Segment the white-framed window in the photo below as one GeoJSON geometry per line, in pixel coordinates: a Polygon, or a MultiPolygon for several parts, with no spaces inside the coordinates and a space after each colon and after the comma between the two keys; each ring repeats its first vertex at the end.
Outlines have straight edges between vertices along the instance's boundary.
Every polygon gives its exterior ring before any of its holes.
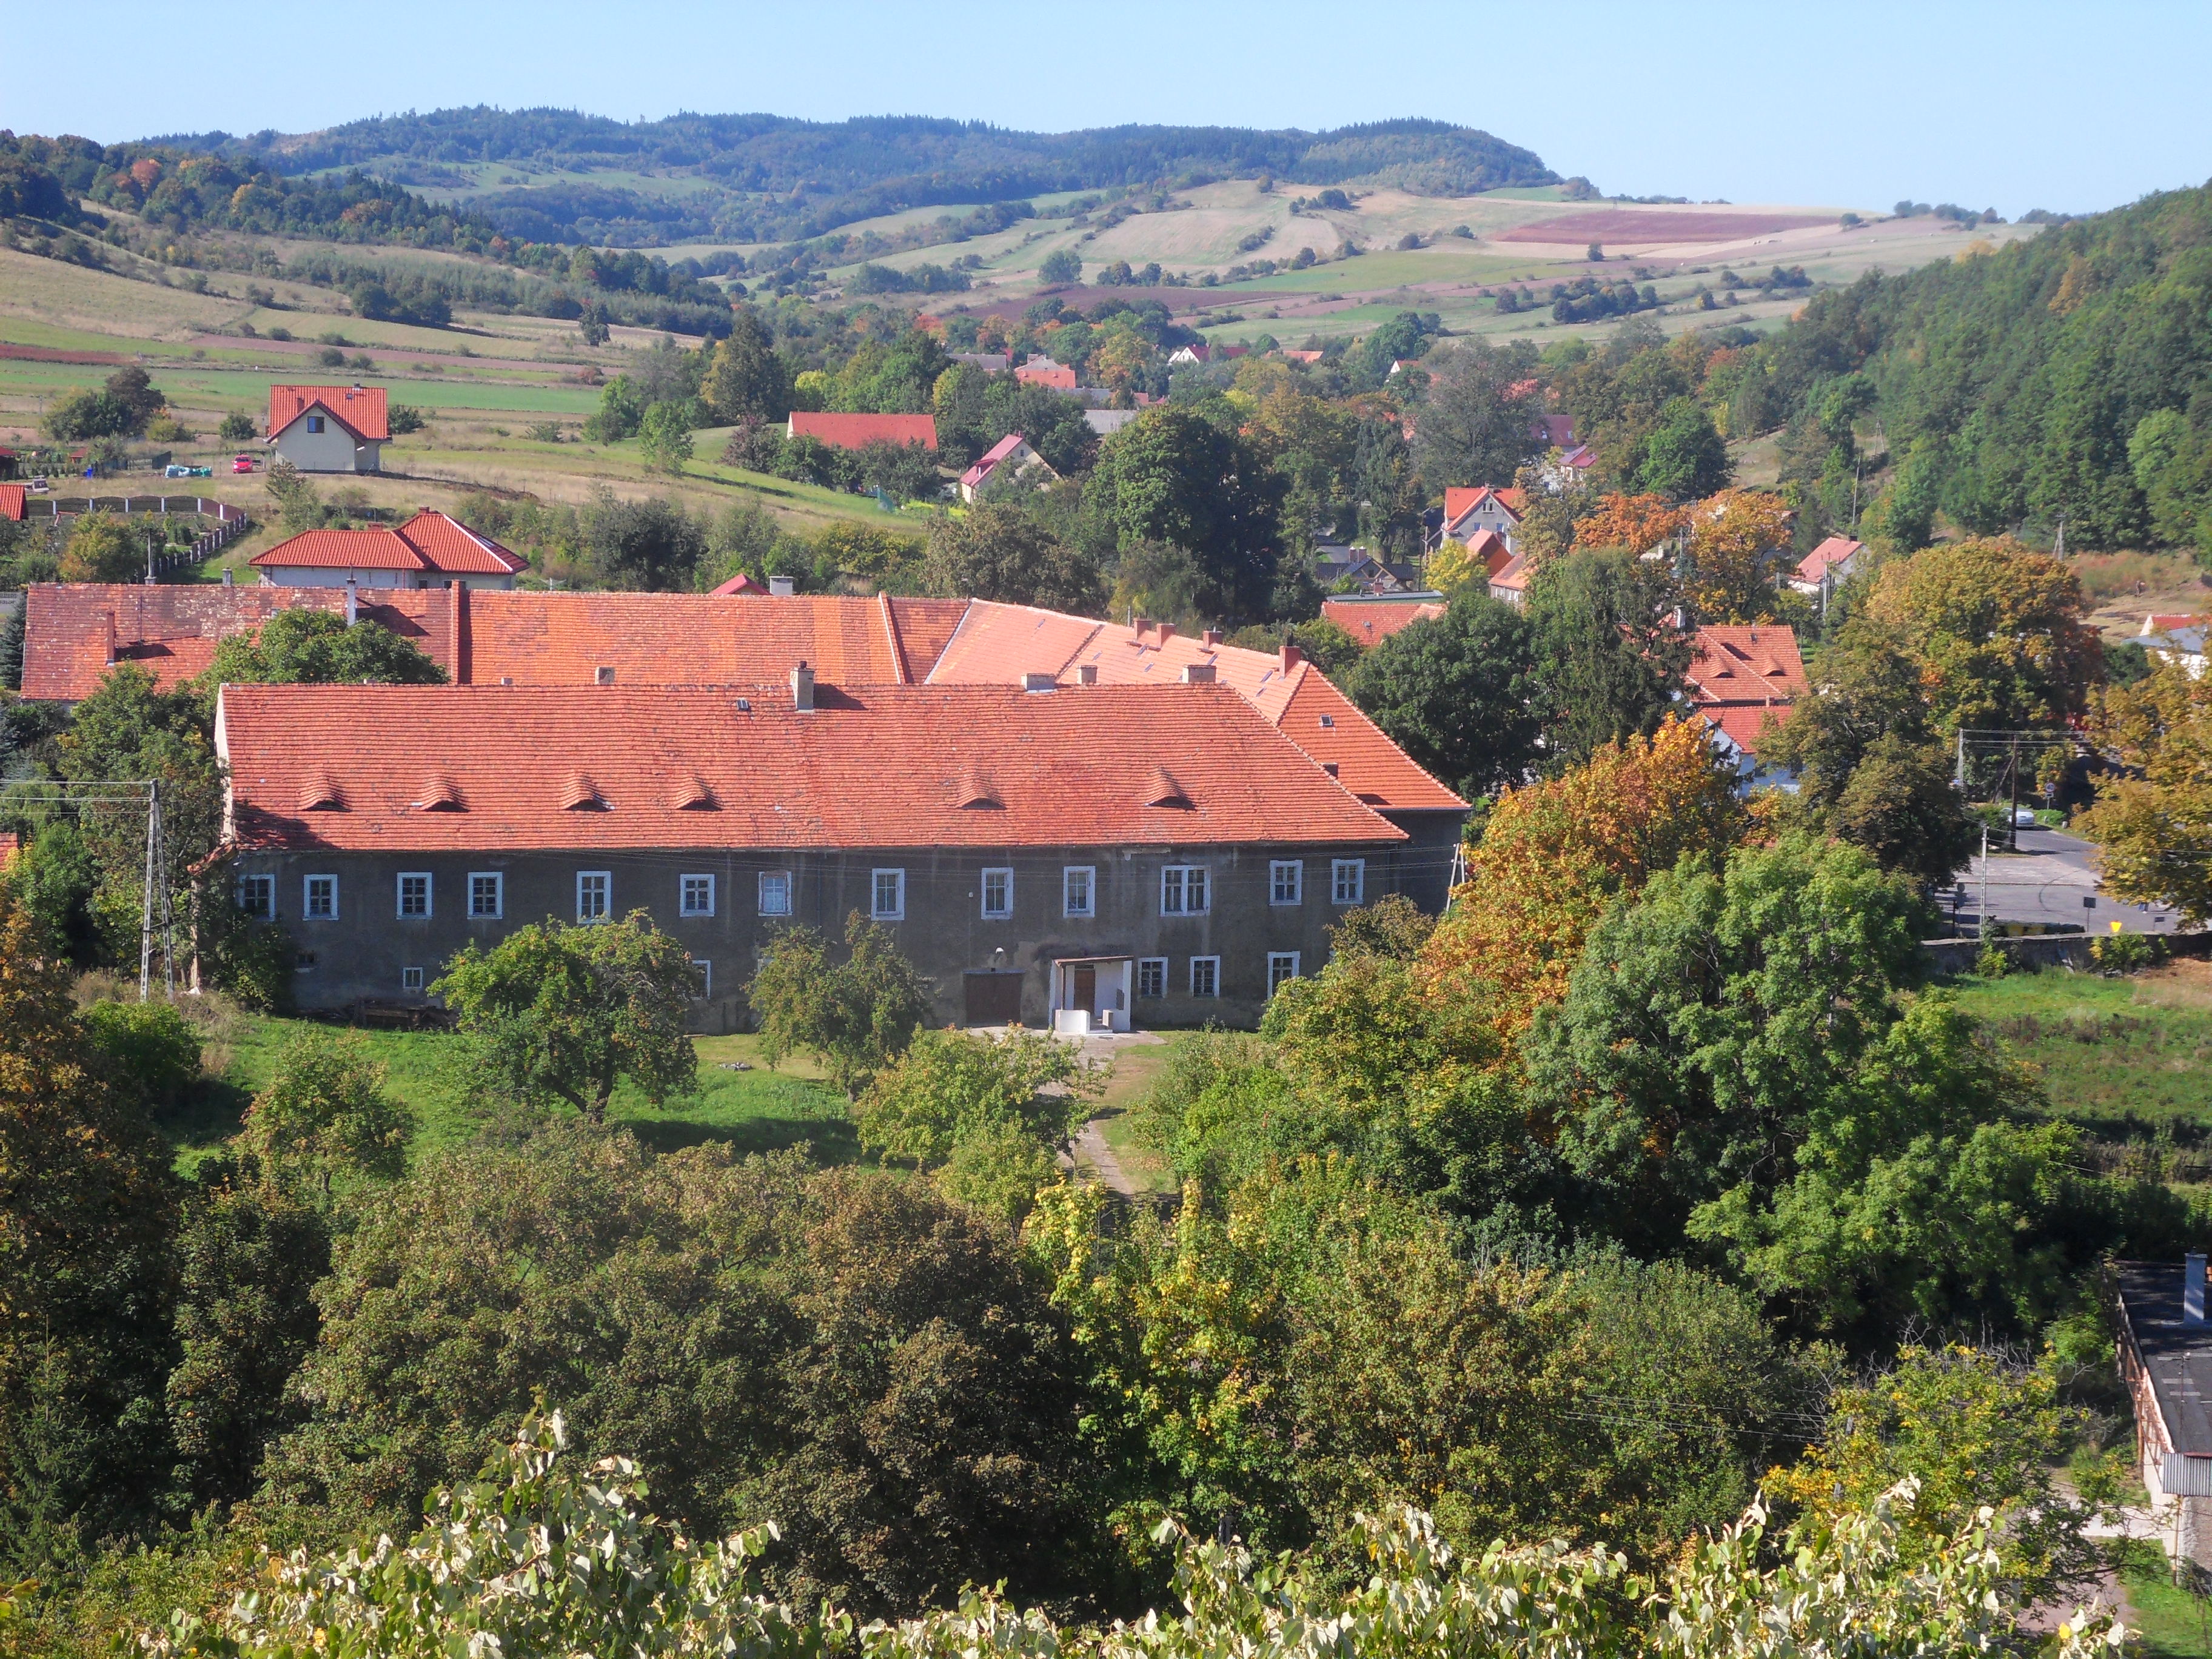
{"type": "Polygon", "coordinates": [[[1267,992],[1270,997],[1285,982],[1299,976],[1300,953],[1295,952],[1269,952],[1267,958],[1267,992]]]}
{"type": "Polygon", "coordinates": [[[1095,866],[1065,866],[1063,872],[1063,915],[1068,917],[1090,917],[1096,915],[1095,880],[1095,866]]]}
{"type": "Polygon", "coordinates": [[[580,922],[594,922],[607,920],[611,907],[611,872],[579,872],[577,877],[577,920],[580,922]]]}
{"type": "Polygon", "coordinates": [[[711,874],[685,874],[679,877],[680,915],[690,917],[713,917],[715,914],[715,878],[711,874]]]}
{"type": "Polygon", "coordinates": [[[397,914],[402,919],[428,919],[432,914],[432,875],[428,872],[400,872],[397,878],[397,914]]]}
{"type": "Polygon", "coordinates": [[[1218,956],[1192,957],[1189,964],[1189,993],[1193,997],[1214,998],[1218,997],[1218,956]]]}
{"type": "Polygon", "coordinates": [[[270,874],[257,874],[240,877],[237,891],[237,907],[246,915],[264,920],[273,919],[275,914],[276,878],[270,874]]]}
{"type": "Polygon", "coordinates": [[[1161,908],[1162,915],[1183,915],[1206,914],[1209,908],[1208,868],[1203,866],[1171,866],[1162,868],[1161,908]]]}
{"type": "Polygon", "coordinates": [[[1303,902],[1303,860],[1279,860],[1270,862],[1270,903],[1278,906],[1295,906],[1303,902]]]}
{"type": "Polygon", "coordinates": [[[402,991],[422,993],[425,988],[425,969],[419,966],[408,966],[402,969],[402,991]]]}
{"type": "Polygon", "coordinates": [[[783,916],[792,914],[792,877],[789,872],[762,872],[758,878],[758,913],[764,916],[783,916]]]}
{"type": "Polygon", "coordinates": [[[471,872],[469,876],[469,915],[473,919],[501,919],[503,915],[503,875],[499,872],[471,872]]]}
{"type": "Polygon", "coordinates": [[[1165,994],[1168,961],[1166,957],[1139,958],[1136,964],[1136,995],[1141,998],[1159,998],[1165,994]]]}
{"type": "Polygon", "coordinates": [[[302,915],[307,920],[336,920],[338,916],[338,878],[334,875],[307,875],[304,878],[302,915]]]}
{"type": "Polygon", "coordinates": [[[702,1000],[711,999],[713,993],[713,968],[711,961],[699,958],[691,958],[689,965],[697,976],[698,985],[696,999],[702,1000]]]}
{"type": "Polygon", "coordinates": [[[1358,859],[1346,860],[1333,860],[1332,897],[1334,903],[1340,905],[1357,905],[1363,902],[1364,860],[1358,859]]]}
{"type": "Polygon", "coordinates": [[[877,920],[896,921],[903,919],[905,874],[903,868],[878,868],[872,871],[871,917],[877,920]]]}
{"type": "Polygon", "coordinates": [[[983,919],[1001,920],[1012,917],[1013,906],[1013,870],[1009,867],[983,869],[981,878],[981,913],[983,919]]]}

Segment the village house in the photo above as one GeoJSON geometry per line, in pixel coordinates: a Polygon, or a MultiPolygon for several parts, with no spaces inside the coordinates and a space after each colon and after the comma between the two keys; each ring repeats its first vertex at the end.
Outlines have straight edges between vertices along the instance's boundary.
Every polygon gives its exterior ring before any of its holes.
{"type": "Polygon", "coordinates": [[[1863,544],[1843,535],[1827,537],[1800,562],[1788,580],[1791,588],[1801,593],[1819,598],[1825,605],[1838,583],[1856,574],[1865,549],[1863,544]]]}
{"type": "Polygon", "coordinates": [[[2181,1261],[2114,1261],[2110,1283],[2119,1333],[2117,1346],[2120,1374],[2132,1400],[2137,1468],[2169,1559],[2212,1569],[2212,1418],[2203,1379],[2212,1366],[2212,1324],[2206,1316],[2206,1256],[2191,1253],[2181,1261]]]}
{"type": "Polygon", "coordinates": [[[1323,600],[1322,617],[1343,628],[1364,647],[1370,647],[1416,621],[1443,617],[1448,605],[1444,594],[1430,591],[1419,590],[1391,593],[1334,596],[1323,600]]]}
{"type": "Polygon", "coordinates": [[[374,473],[380,470],[380,445],[390,439],[386,391],[380,387],[274,385],[270,386],[266,441],[301,471],[374,473]]]}
{"type": "Polygon", "coordinates": [[[1452,540],[1472,545],[1476,536],[1486,531],[1496,535],[1510,550],[1521,520],[1522,502],[1518,489],[1498,489],[1487,487],[1465,488],[1447,488],[1437,541],[1452,540]]]}
{"type": "Polygon", "coordinates": [[[1793,628],[1768,625],[1707,625],[1698,629],[1691,664],[1686,674],[1686,697],[1694,715],[1705,722],[1717,750],[1735,767],[1744,791],[1769,787],[1796,790],[1796,777],[1784,768],[1760,759],[1759,748],[1788,718],[1794,703],[1811,690],[1793,628]]]}
{"type": "Polygon", "coordinates": [[[1077,373],[1073,367],[1058,362],[1048,356],[1032,354],[1014,373],[1018,381],[1072,392],[1078,389],[1077,373]]]}
{"type": "Polygon", "coordinates": [[[1059,686],[1175,684],[1196,673],[1234,691],[1359,800],[1408,836],[1400,887],[1430,913],[1441,911],[1467,804],[1414,763],[1294,646],[1264,652],[1225,645],[1218,631],[1194,634],[1140,617],[1127,624],[989,601],[773,593],[769,596],[477,590],[461,584],[440,591],[36,584],[27,593],[24,695],[68,703],[88,696],[116,662],[136,661],[168,687],[205,672],[221,637],[256,629],[274,610],[297,603],[374,620],[419,646],[457,685],[487,687],[746,687],[778,682],[799,660],[840,688],[918,686],[1023,687],[1042,675],[1059,686]]]}
{"type": "Polygon", "coordinates": [[[247,561],[264,584],[313,587],[439,588],[459,584],[479,588],[511,589],[516,575],[528,568],[526,560],[440,512],[423,510],[398,526],[349,530],[319,529],[297,534],[247,561]]]}
{"type": "Polygon", "coordinates": [[[2191,679],[2201,678],[2205,669],[2208,631],[2212,631],[2212,616],[2154,613],[2146,617],[2140,632],[2142,644],[2154,659],[2179,666],[2191,679]]]}
{"type": "Polygon", "coordinates": [[[994,482],[1032,477],[1048,483],[1060,476],[1019,434],[1007,434],[962,475],[957,483],[962,501],[971,503],[994,482]]]}
{"type": "Polygon", "coordinates": [[[748,688],[225,686],[217,702],[215,740],[227,769],[223,852],[242,908],[286,928],[297,948],[296,1000],[307,1010],[423,998],[452,954],[546,917],[589,923],[643,910],[689,951],[698,975],[697,1025],[726,1030],[744,1018],[739,989],[780,930],[804,925],[841,938],[853,912],[884,923],[932,985],[933,1020],[1127,1030],[1132,1023],[1255,1024],[1274,988],[1323,964],[1330,926],[1349,908],[1408,889],[1421,854],[1408,836],[1203,667],[1161,684],[1063,683],[1040,672],[1023,685],[833,686],[797,664],[783,683],[748,688]]]}
{"type": "Polygon", "coordinates": [[[938,440],[933,417],[928,415],[852,413],[793,410],[788,418],[786,434],[790,438],[811,437],[831,447],[856,451],[877,441],[899,446],[917,445],[928,451],[937,450],[938,440]]]}

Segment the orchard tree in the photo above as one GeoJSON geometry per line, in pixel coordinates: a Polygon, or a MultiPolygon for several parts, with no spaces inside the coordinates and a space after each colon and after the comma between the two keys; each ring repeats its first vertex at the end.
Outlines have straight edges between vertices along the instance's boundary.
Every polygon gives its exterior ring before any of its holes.
{"type": "Polygon", "coordinates": [[[62,581],[89,583],[131,583],[144,578],[150,560],[145,538],[133,532],[126,521],[99,511],[80,517],[72,528],[62,555],[59,574],[62,581]]]}
{"type": "Polygon", "coordinates": [[[640,909],[618,921],[572,925],[550,921],[520,928],[488,951],[471,941],[429,989],[457,1013],[460,1028],[478,1039],[488,1073],[519,1100],[566,1102],[594,1123],[603,1122],[615,1085],[625,1077],[654,1105],[692,1089],[697,1058],[685,1026],[699,980],[688,955],[640,909]]]}
{"type": "Polygon", "coordinates": [[[930,1006],[927,983],[896,947],[890,930],[854,911],[847,918],[845,960],[832,963],[826,939],[810,928],[792,927],[775,937],[745,994],[760,1026],[763,1052],[771,1066],[799,1049],[812,1053],[850,1099],[854,1097],[907,1047],[930,1006]]]}

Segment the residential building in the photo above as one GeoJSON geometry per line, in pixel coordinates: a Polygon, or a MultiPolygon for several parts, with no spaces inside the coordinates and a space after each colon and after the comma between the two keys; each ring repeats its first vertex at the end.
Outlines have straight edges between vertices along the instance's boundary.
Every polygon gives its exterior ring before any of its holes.
{"type": "Polygon", "coordinates": [[[1322,544],[1314,550],[1311,569],[1315,581],[1325,591],[1331,591],[1347,582],[1357,584],[1362,593],[1386,593],[1418,586],[1421,579],[1419,567],[1413,563],[1388,562],[1370,553],[1364,547],[1322,544]]]}
{"type": "Polygon", "coordinates": [[[766,597],[771,591],[767,584],[744,572],[740,572],[708,591],[711,597],[724,597],[744,594],[766,597]]]}
{"type": "Polygon", "coordinates": [[[971,503],[992,482],[1041,475],[1039,482],[1054,481],[1060,476],[1019,434],[1007,434],[962,475],[957,483],[962,501],[971,503]]]}
{"type": "Polygon", "coordinates": [[[227,772],[223,851],[241,906],[287,928],[297,947],[296,1001],[308,1010],[422,997],[455,951],[549,916],[587,923],[642,909],[689,951],[698,974],[697,1025],[728,1030],[744,1018],[740,988],[777,933],[799,925],[841,937],[853,912],[882,921],[931,984],[933,1021],[1126,1030],[1136,1023],[1254,1024],[1274,988],[1327,960],[1329,927],[1347,908],[1419,884],[1425,850],[1231,688],[1194,672],[1164,683],[832,686],[799,664],[784,683],[749,688],[225,686],[218,697],[215,738],[227,772]]]}
{"type": "Polygon", "coordinates": [[[2180,666],[2191,679],[2202,677],[2205,669],[2208,626],[2212,624],[2212,617],[2155,613],[2147,617],[2141,630],[2141,641],[2153,658],[2180,666]]]}
{"type": "Polygon", "coordinates": [[[0,484],[0,520],[20,522],[25,519],[27,509],[27,488],[19,484],[0,484]]]}
{"type": "Polygon", "coordinates": [[[793,410],[789,416],[787,429],[788,438],[811,437],[832,447],[857,450],[876,441],[901,446],[917,444],[932,452],[939,447],[933,417],[928,415],[847,413],[793,410]]]}
{"type": "Polygon", "coordinates": [[[1359,799],[1410,836],[1401,888],[1431,912],[1442,910],[1466,804],[1407,757],[1294,647],[1261,653],[1141,618],[1127,624],[988,601],[816,595],[793,597],[449,589],[440,591],[38,585],[27,595],[24,695],[47,701],[81,701],[117,660],[139,660],[171,684],[204,671],[221,637],[257,629],[275,607],[300,603],[343,613],[351,593],[358,612],[414,641],[458,685],[481,687],[750,687],[777,682],[802,659],[823,680],[849,690],[917,685],[1021,688],[1040,675],[1060,686],[1181,684],[1191,673],[1226,685],[1359,799]]]}
{"type": "Polygon", "coordinates": [[[1110,435],[1136,419],[1141,412],[1138,410],[1088,409],[1084,411],[1084,420],[1090,428],[1102,436],[1110,435]]]}
{"type": "Polygon", "coordinates": [[[1745,790],[1765,787],[1796,788],[1795,778],[1787,769],[1760,759],[1761,744],[1786,720],[1796,701],[1811,690],[1793,628],[1772,625],[1710,625],[1698,629],[1686,678],[1687,700],[1694,714],[1705,721],[1717,749],[1735,767],[1745,790]]]}
{"type": "Polygon", "coordinates": [[[953,362],[979,368],[987,373],[1004,373],[1009,368],[1011,361],[1009,354],[976,351],[947,353],[949,359],[953,362]]]}
{"type": "Polygon", "coordinates": [[[1323,601],[1322,617],[1345,629],[1364,646],[1370,647],[1418,620],[1443,617],[1448,605],[1444,594],[1419,590],[1382,594],[1330,597],[1323,601]]]}
{"type": "Polygon", "coordinates": [[[2118,1261],[2111,1264],[2109,1284],[2117,1316],[2118,1368],[2133,1406],[2137,1468],[2168,1559],[2212,1569],[2212,1417],[2203,1379],[2212,1368],[2212,1324],[2206,1317],[2206,1256],[2190,1253],[2180,1261],[2118,1261]]]}
{"type": "Polygon", "coordinates": [[[1528,432],[1529,440],[1540,447],[1540,451],[1553,449],[1570,451],[1577,447],[1574,432],[1573,418],[1570,414],[1539,415],[1532,419],[1528,432]]]}
{"type": "Polygon", "coordinates": [[[247,561],[265,584],[315,587],[424,588],[463,585],[478,588],[512,589],[516,575],[528,568],[526,560],[441,513],[424,510],[396,527],[354,530],[319,529],[297,534],[247,561]]]}
{"type": "Polygon", "coordinates": [[[1319,362],[1324,355],[1320,349],[1284,349],[1276,354],[1291,362],[1309,365],[1319,362]]]}
{"type": "Polygon", "coordinates": [[[1477,535],[1486,531],[1497,535],[1510,550],[1521,520],[1522,501],[1518,489],[1502,490],[1487,487],[1465,488],[1447,488],[1438,538],[1471,544],[1477,535]]]}
{"type": "Polygon", "coordinates": [[[1820,598],[1824,605],[1838,583],[1856,574],[1865,549],[1863,543],[1839,535],[1826,538],[1800,562],[1790,579],[1790,585],[1796,592],[1820,598]]]}
{"type": "Polygon", "coordinates": [[[1528,584],[1533,574],[1524,556],[1511,555],[1487,577],[1487,592],[1492,599],[1518,607],[1525,605],[1528,584]]]}
{"type": "Polygon", "coordinates": [[[267,441],[281,456],[303,472],[373,472],[380,471],[380,445],[390,439],[386,391],[380,387],[274,385],[270,387],[267,441]]]}
{"type": "Polygon", "coordinates": [[[1048,356],[1033,354],[1014,372],[1017,380],[1072,392],[1078,389],[1077,373],[1071,366],[1060,363],[1048,356]]]}

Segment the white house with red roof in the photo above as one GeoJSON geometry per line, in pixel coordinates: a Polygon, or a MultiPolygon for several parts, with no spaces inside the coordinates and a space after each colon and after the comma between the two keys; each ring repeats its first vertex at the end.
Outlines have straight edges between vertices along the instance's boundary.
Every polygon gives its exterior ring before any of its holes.
{"type": "Polygon", "coordinates": [[[1041,470],[1045,481],[1055,480],[1059,475],[1018,433],[1009,433],[963,473],[958,483],[962,501],[971,503],[994,481],[1018,479],[1041,470]]]}
{"type": "Polygon", "coordinates": [[[1839,535],[1826,538],[1801,561],[1790,580],[1791,588],[1808,596],[1823,597],[1832,592],[1835,585],[1856,574],[1866,549],[1862,542],[1839,535]]]}
{"type": "Polygon", "coordinates": [[[474,588],[512,589],[515,576],[528,567],[525,559],[440,512],[423,511],[401,526],[357,530],[318,529],[296,535],[250,560],[263,584],[320,587],[431,588],[460,585],[474,588]]]}
{"type": "Polygon", "coordinates": [[[1497,535],[1510,550],[1521,520],[1522,500],[1518,489],[1500,489],[1488,487],[1454,488],[1446,489],[1440,538],[1471,544],[1477,534],[1486,531],[1497,535]]]}
{"type": "Polygon", "coordinates": [[[374,472],[380,470],[380,445],[389,439],[387,395],[383,387],[276,385],[270,386],[267,438],[280,456],[304,472],[374,472]]]}
{"type": "Polygon", "coordinates": [[[2212,631],[2212,616],[2154,613],[2146,617],[2141,631],[2142,645],[2154,659],[2179,666],[2192,679],[2203,677],[2206,665],[2208,633],[2212,631]]]}

